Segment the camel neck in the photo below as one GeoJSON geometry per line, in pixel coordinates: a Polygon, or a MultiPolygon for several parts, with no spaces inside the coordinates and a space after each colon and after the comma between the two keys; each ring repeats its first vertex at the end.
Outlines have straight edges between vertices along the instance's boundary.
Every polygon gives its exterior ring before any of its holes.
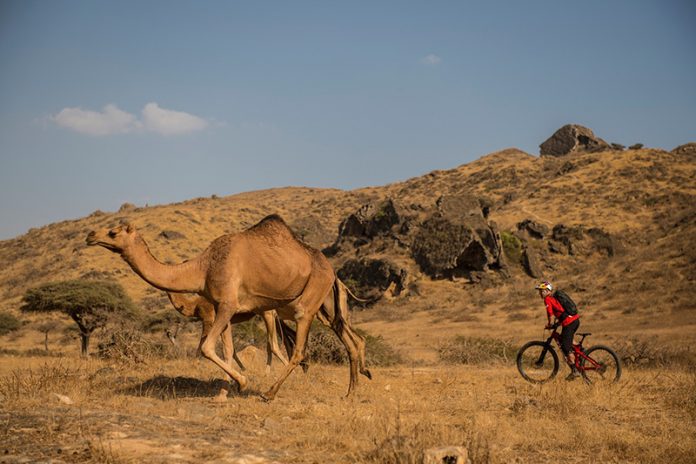
{"type": "Polygon", "coordinates": [[[196,293],[202,291],[205,285],[205,273],[200,263],[201,257],[178,264],[170,265],[161,263],[153,256],[144,240],[140,238],[135,249],[122,252],[123,258],[137,274],[154,287],[164,291],[196,293]]]}

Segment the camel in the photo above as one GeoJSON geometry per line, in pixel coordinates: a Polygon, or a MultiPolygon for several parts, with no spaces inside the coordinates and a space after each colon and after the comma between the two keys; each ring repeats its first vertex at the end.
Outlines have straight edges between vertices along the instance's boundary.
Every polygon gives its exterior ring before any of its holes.
{"type": "Polygon", "coordinates": [[[364,340],[350,328],[347,316],[347,289],[336,276],[332,267],[323,254],[298,240],[290,229],[278,215],[270,215],[251,228],[236,234],[227,234],[215,239],[203,253],[194,259],[173,265],[164,264],[155,259],[144,240],[130,224],[88,233],[86,241],[89,246],[101,246],[120,255],[140,277],[156,288],[169,292],[198,294],[213,303],[215,311],[214,321],[201,345],[201,353],[236,381],[241,392],[247,388],[249,379],[226,363],[215,354],[215,341],[222,333],[235,314],[252,312],[258,314],[275,309],[280,319],[293,320],[297,323],[296,341],[289,363],[269,390],[262,395],[268,401],[274,399],[283,382],[302,360],[312,320],[323,309],[321,319],[335,331],[349,352],[350,372],[349,395],[357,384],[358,364],[362,374],[371,379],[364,360],[364,340]]]}
{"type": "MultiPolygon", "coordinates": [[[[206,338],[214,321],[215,315],[214,305],[201,296],[188,296],[184,294],[167,292],[170,301],[175,309],[185,317],[199,317],[202,322],[201,341],[206,338]]],[[[267,333],[267,369],[269,373],[273,354],[286,366],[288,361],[284,354],[280,351],[276,334],[276,311],[267,311],[262,314],[267,333]]],[[[232,339],[232,324],[244,322],[254,317],[255,313],[239,313],[234,315],[230,323],[223,331],[221,338],[225,360],[231,362],[232,357],[243,371],[246,368],[238,357],[232,339]]]]}

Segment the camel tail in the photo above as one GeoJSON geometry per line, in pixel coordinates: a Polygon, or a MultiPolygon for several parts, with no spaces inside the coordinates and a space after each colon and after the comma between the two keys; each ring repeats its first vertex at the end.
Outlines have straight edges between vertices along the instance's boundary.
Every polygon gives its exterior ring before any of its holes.
{"type": "Polygon", "coordinates": [[[336,276],[336,285],[342,287],[345,292],[356,301],[362,303],[371,303],[372,301],[367,299],[363,299],[358,297],[341,281],[336,276]]]}
{"type": "Polygon", "coordinates": [[[334,301],[334,314],[332,319],[330,318],[332,328],[339,333],[343,330],[347,314],[347,298],[345,298],[346,302],[346,305],[342,305],[343,301],[341,289],[346,287],[336,276],[334,283],[334,289],[333,293],[334,301]],[[343,314],[345,310],[346,314],[343,314]]]}

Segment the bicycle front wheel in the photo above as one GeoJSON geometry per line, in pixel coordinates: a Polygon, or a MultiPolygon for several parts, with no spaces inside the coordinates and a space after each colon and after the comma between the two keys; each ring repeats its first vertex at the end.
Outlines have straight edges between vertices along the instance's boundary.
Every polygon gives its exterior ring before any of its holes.
{"type": "Polygon", "coordinates": [[[589,360],[582,357],[580,361],[581,371],[584,378],[588,383],[597,384],[604,384],[615,383],[620,379],[622,371],[620,360],[616,354],[611,348],[602,345],[598,345],[588,349],[585,353],[589,360]]]}
{"type": "Polygon", "coordinates": [[[517,366],[518,370],[524,379],[532,383],[544,383],[554,378],[558,372],[559,366],[559,361],[558,356],[553,348],[548,343],[541,341],[531,341],[520,348],[517,357],[517,366]]]}

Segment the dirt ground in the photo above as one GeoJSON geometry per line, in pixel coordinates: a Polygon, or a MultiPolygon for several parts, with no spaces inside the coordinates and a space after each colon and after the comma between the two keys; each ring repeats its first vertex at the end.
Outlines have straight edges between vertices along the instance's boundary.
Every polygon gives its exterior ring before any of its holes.
{"type": "Polygon", "coordinates": [[[306,375],[298,369],[288,379],[274,402],[264,403],[258,394],[271,384],[277,368],[267,376],[261,365],[250,367],[251,390],[242,395],[233,392],[223,405],[210,400],[224,383],[210,363],[204,360],[180,361],[153,359],[137,366],[115,365],[93,360],[5,357],[0,364],[0,463],[41,462],[106,462],[113,463],[208,462],[233,463],[418,462],[424,449],[445,445],[467,446],[472,462],[692,462],[696,452],[696,400],[696,374],[676,369],[626,369],[621,383],[604,388],[560,380],[539,387],[522,381],[511,362],[487,366],[405,366],[373,369],[374,381],[362,379],[356,394],[346,399],[348,367],[313,365],[306,375]]]}

